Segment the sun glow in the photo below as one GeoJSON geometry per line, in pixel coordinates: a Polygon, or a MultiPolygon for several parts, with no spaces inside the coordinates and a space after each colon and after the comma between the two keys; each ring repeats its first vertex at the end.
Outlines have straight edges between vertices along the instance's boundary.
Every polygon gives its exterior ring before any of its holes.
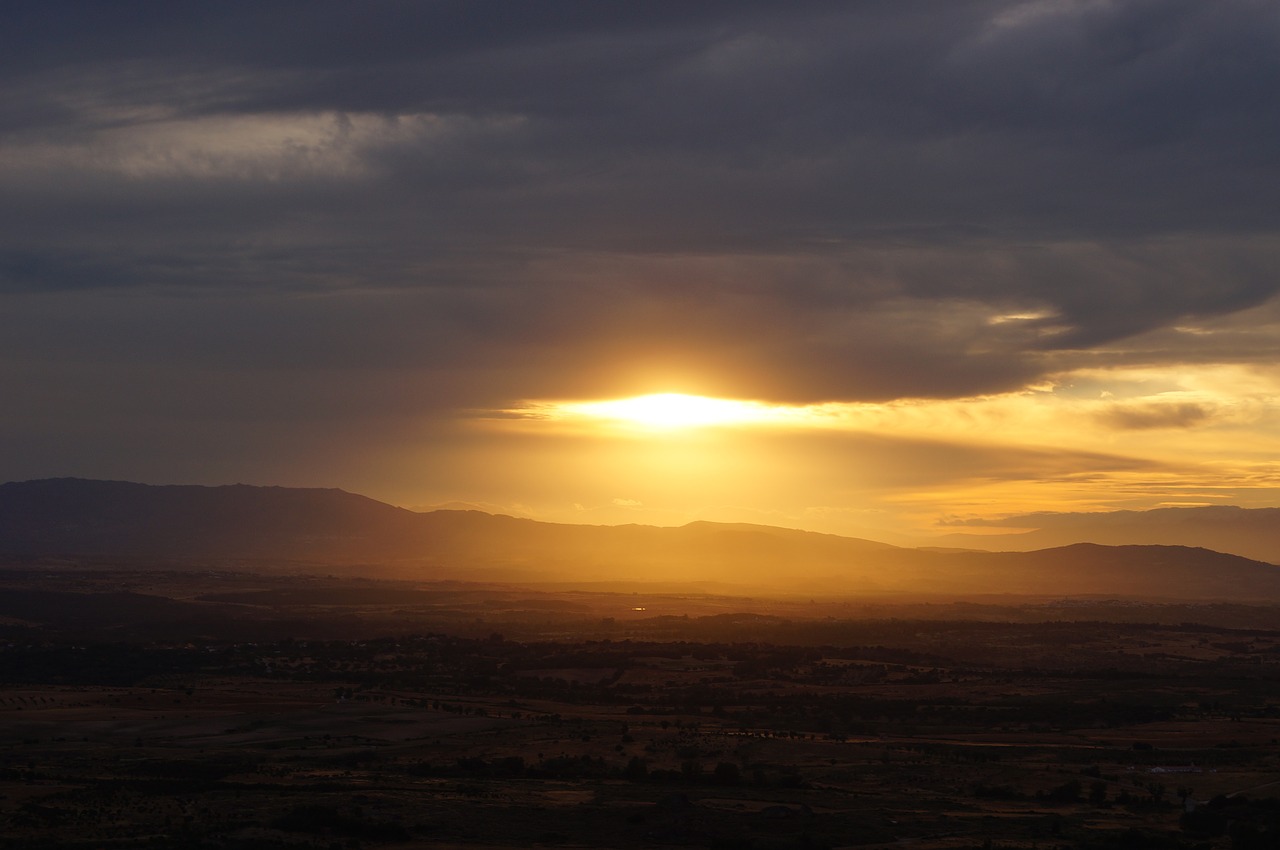
{"type": "Polygon", "coordinates": [[[730,400],[674,393],[662,393],[609,401],[569,403],[560,407],[566,413],[616,421],[654,428],[669,429],[757,422],[771,418],[771,408],[757,402],[730,400]]]}
{"type": "Polygon", "coordinates": [[[759,398],[715,397],[668,392],[639,396],[526,398],[507,408],[474,410],[466,425],[477,438],[449,460],[462,484],[512,488],[530,505],[537,494],[568,483],[560,504],[525,509],[526,514],[559,522],[679,525],[694,519],[759,523],[877,539],[876,528],[910,535],[952,530],[950,522],[1046,511],[1107,511],[1199,502],[1271,506],[1280,481],[1280,366],[1186,365],[1175,370],[1143,366],[1068,370],[1008,392],[956,398],[905,398],[882,401],[821,401],[788,405],[759,398]]]}

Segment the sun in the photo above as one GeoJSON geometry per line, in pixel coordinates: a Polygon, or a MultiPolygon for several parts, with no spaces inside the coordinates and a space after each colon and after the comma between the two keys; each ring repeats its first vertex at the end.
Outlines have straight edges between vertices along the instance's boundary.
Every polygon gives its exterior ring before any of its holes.
{"type": "Polygon", "coordinates": [[[667,392],[618,399],[598,400],[531,401],[520,407],[502,412],[518,420],[549,422],[585,426],[593,431],[636,432],[667,432],[718,427],[810,428],[815,427],[830,427],[839,423],[838,411],[828,404],[793,406],[754,400],[727,399],[681,393],[667,392]]]}
{"type": "Polygon", "coordinates": [[[568,413],[659,429],[672,429],[756,422],[769,417],[768,407],[757,402],[721,399],[676,393],[659,393],[617,400],[572,403],[561,406],[568,413]]]}

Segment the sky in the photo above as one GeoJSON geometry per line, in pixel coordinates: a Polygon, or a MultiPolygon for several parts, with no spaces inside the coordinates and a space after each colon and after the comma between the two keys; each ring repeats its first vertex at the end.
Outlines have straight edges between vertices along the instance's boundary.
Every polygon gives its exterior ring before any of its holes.
{"type": "Polygon", "coordinates": [[[404,506],[462,504],[558,522],[677,524],[699,519],[764,523],[870,537],[998,528],[1001,518],[1041,511],[1090,511],[1212,504],[1280,506],[1280,6],[1269,0],[957,0],[541,2],[87,2],[11,0],[0,16],[0,481],[69,476],[150,482],[338,487],[404,506]],[[650,394],[684,394],[655,404],[608,404],[650,394]]]}

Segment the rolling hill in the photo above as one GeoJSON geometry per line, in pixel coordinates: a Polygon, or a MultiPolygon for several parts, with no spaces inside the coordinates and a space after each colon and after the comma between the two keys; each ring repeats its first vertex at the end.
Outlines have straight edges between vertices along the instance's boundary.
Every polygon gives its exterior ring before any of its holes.
{"type": "Polygon", "coordinates": [[[209,565],[224,562],[339,567],[375,577],[546,582],[714,582],[746,589],[813,595],[1093,595],[1171,599],[1280,600],[1280,567],[1206,549],[1167,545],[1111,546],[1080,544],[1028,552],[946,552],[902,548],[868,540],[756,525],[696,522],[680,527],[563,525],[469,511],[413,512],[340,490],[246,486],[156,486],[73,478],[0,484],[0,555],[20,561],[49,556],[209,565]]]}
{"type": "Polygon", "coordinates": [[[936,538],[932,543],[993,551],[1027,551],[1087,542],[1111,545],[1178,545],[1207,548],[1280,565],[1280,508],[1243,508],[1232,506],[1206,506],[1098,513],[1040,513],[1008,518],[997,525],[1035,529],[1017,533],[994,535],[955,533],[936,538]]]}

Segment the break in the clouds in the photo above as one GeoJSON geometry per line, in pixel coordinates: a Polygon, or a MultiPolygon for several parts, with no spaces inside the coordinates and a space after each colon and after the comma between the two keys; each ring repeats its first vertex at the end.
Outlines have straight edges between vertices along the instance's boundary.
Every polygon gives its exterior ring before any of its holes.
{"type": "MultiPolygon", "coordinates": [[[[948,0],[944,2],[386,2],[19,2],[0,16],[0,351],[8,428],[27,459],[10,461],[7,477],[72,472],[58,458],[114,456],[123,477],[130,462],[197,481],[272,458],[282,480],[298,480],[335,446],[445,438],[435,423],[537,400],[676,390],[796,404],[966,398],[1021,391],[1084,367],[1163,367],[1190,360],[1249,365],[1262,347],[1225,344],[1251,329],[1197,335],[1186,330],[1266,309],[1280,289],[1280,110],[1280,8],[1262,0],[948,0]],[[183,428],[223,423],[204,454],[183,428]]],[[[1212,416],[1194,400],[1150,407],[1137,402],[1093,417],[1113,430],[1191,427],[1212,416]]]]}

